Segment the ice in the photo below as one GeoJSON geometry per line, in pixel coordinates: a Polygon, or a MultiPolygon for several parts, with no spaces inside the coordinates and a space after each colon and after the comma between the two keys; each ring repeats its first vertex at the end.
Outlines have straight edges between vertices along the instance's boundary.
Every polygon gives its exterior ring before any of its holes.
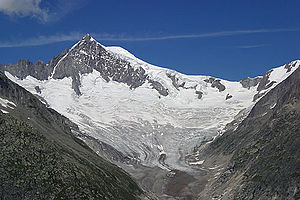
{"type": "Polygon", "coordinates": [[[267,94],[270,90],[277,86],[277,85],[288,77],[298,68],[300,64],[300,60],[297,60],[290,63],[288,64],[292,66],[289,71],[287,68],[284,67],[287,65],[285,65],[275,68],[272,69],[270,74],[269,77],[269,81],[270,83],[273,82],[272,86],[260,92],[265,94],[256,100],[257,101],[267,94]]]}
{"type": "MultiPolygon", "coordinates": [[[[204,82],[211,76],[188,76],[172,70],[159,67],[146,63],[120,47],[103,47],[115,56],[128,61],[135,68],[142,67],[150,78],[161,83],[169,92],[169,96],[162,96],[147,82],[135,89],[130,89],[128,85],[113,81],[106,82],[101,76],[100,72],[95,70],[91,73],[80,75],[81,84],[80,89],[82,95],[78,96],[72,88],[72,78],[55,79],[51,78],[42,82],[28,75],[23,81],[6,72],[4,73],[12,80],[25,88],[32,93],[43,97],[51,107],[67,117],[78,125],[80,130],[85,134],[107,143],[133,160],[138,161],[147,166],[158,166],[165,168],[158,160],[161,154],[166,154],[165,164],[172,168],[183,170],[187,170],[186,163],[179,161],[181,157],[191,152],[204,141],[211,141],[222,132],[227,123],[231,122],[241,110],[245,110],[244,118],[255,104],[252,100],[257,91],[257,87],[245,88],[238,82],[233,82],[219,79],[226,89],[221,92],[216,88],[212,88],[211,84],[204,82]],[[180,84],[185,83],[183,87],[175,88],[169,76],[175,76],[180,84]],[[194,91],[201,91],[203,95],[200,100],[194,91]],[[34,90],[36,86],[40,87],[41,95],[34,90]],[[233,95],[230,99],[226,100],[227,94],[233,95]]],[[[270,80],[276,81],[276,85],[286,78],[299,66],[299,62],[295,62],[295,67],[289,72],[283,67],[275,68],[270,75],[270,80]]],[[[202,165],[203,160],[190,163],[192,165],[202,165]]],[[[52,77],[55,71],[55,67],[51,76],[52,77]]],[[[78,43],[74,46],[82,44],[78,43]]]]}
{"type": "Polygon", "coordinates": [[[274,103],[271,107],[270,105],[270,109],[276,108],[274,107],[278,104],[276,103],[274,103]]]}
{"type": "Polygon", "coordinates": [[[85,51],[81,50],[80,49],[80,53],[86,55],[88,55],[85,51]]]}
{"type": "MultiPolygon", "coordinates": [[[[77,124],[82,132],[108,144],[132,158],[137,153],[142,164],[149,166],[160,166],[158,159],[161,154],[167,154],[166,164],[173,168],[184,170],[183,164],[177,163],[180,155],[192,152],[194,147],[198,145],[204,140],[210,140],[217,135],[219,131],[223,129],[228,122],[232,121],[234,117],[240,110],[249,106],[253,103],[251,100],[256,91],[243,88],[239,82],[233,82],[223,81],[227,89],[223,92],[219,92],[217,89],[206,86],[200,78],[198,84],[203,84],[202,89],[205,94],[202,99],[198,99],[194,89],[174,89],[173,95],[159,98],[159,93],[150,87],[147,83],[133,90],[125,84],[112,81],[107,82],[103,79],[98,71],[94,70],[93,73],[81,75],[81,96],[77,96],[72,88],[72,82],[71,78],[58,79],[50,79],[45,81],[41,81],[29,76],[22,80],[16,78],[6,72],[7,76],[34,94],[39,95],[45,99],[50,106],[70,119],[77,124]],[[227,92],[233,95],[232,99],[225,101],[227,92]],[[41,89],[41,94],[38,94],[34,88],[38,85],[41,89]]],[[[195,82],[195,77],[191,79],[195,82]]]]}
{"type": "Polygon", "coordinates": [[[202,161],[193,162],[188,163],[191,165],[202,165],[203,164],[205,160],[200,160],[202,161]]]}
{"type": "MultiPolygon", "coordinates": [[[[293,67],[292,66],[291,71],[288,72],[286,68],[285,70],[285,66],[283,66],[276,68],[272,69],[272,71],[269,77],[269,80],[272,81],[276,81],[276,83],[281,82],[283,80],[284,80],[292,73],[297,69],[297,67],[293,67]]],[[[296,63],[298,67],[300,65],[296,63]]],[[[294,62],[290,63],[293,64],[294,64],[294,62]]]]}
{"type": "Polygon", "coordinates": [[[14,107],[17,107],[15,106],[17,105],[12,102],[6,99],[0,98],[0,103],[3,107],[7,108],[14,109],[14,107]]]}

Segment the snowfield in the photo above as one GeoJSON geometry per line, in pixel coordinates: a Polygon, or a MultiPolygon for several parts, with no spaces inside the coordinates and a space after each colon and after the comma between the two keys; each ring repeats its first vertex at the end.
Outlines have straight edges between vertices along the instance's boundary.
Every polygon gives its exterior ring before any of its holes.
{"type": "MultiPolygon", "coordinates": [[[[147,166],[157,166],[171,169],[188,170],[188,166],[182,159],[185,155],[192,152],[196,146],[200,145],[202,141],[210,141],[222,132],[227,123],[231,122],[239,112],[250,108],[254,105],[253,98],[257,91],[257,86],[245,89],[240,82],[221,80],[226,89],[220,92],[217,88],[212,88],[210,83],[204,82],[211,76],[188,76],[175,71],[151,65],[139,59],[120,47],[103,47],[109,52],[118,58],[126,60],[134,67],[142,67],[152,79],[162,84],[169,92],[169,96],[162,96],[147,82],[135,89],[131,89],[125,84],[112,81],[106,82],[96,70],[90,73],[80,75],[81,84],[80,89],[82,95],[78,97],[72,88],[72,78],[53,79],[51,75],[48,80],[40,81],[30,76],[22,80],[17,78],[6,72],[6,76],[32,93],[41,97],[46,100],[49,106],[64,115],[77,124],[82,132],[108,144],[129,157],[147,166]],[[175,76],[180,83],[185,83],[185,88],[175,88],[168,75],[175,76]],[[160,164],[159,159],[162,154],[166,155],[165,165],[160,164]],[[200,100],[194,89],[204,94],[200,100]],[[35,86],[39,86],[41,94],[35,90],[35,86]],[[232,98],[226,100],[227,95],[231,94],[232,98]]],[[[277,82],[264,91],[267,92],[290,75],[299,65],[300,61],[295,61],[295,66],[288,72],[283,66],[274,69],[268,78],[277,82]]],[[[199,165],[203,163],[200,157],[189,165],[199,165]]],[[[79,52],[86,54],[83,50],[79,52]]]]}

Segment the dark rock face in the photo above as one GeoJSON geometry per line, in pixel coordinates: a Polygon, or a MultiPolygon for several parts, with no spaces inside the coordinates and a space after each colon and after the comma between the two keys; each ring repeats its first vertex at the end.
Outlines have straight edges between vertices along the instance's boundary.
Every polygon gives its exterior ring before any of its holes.
{"type": "Polygon", "coordinates": [[[78,131],[78,127],[69,120],[52,109],[47,108],[35,97],[30,93],[16,84],[7,79],[4,74],[0,73],[0,96],[16,104],[13,109],[9,109],[9,113],[4,114],[0,111],[0,195],[1,199],[131,199],[137,199],[141,191],[135,182],[124,171],[95,154],[84,142],[73,136],[71,130],[78,131]]]}
{"type": "Polygon", "coordinates": [[[21,79],[23,79],[27,77],[27,76],[31,76],[39,80],[47,80],[51,74],[54,68],[61,58],[65,56],[67,54],[68,50],[67,48],[65,51],[55,57],[46,64],[45,65],[42,61],[38,61],[34,64],[31,62],[27,60],[21,60],[17,62],[19,63],[12,65],[14,64],[4,65],[0,66],[0,71],[5,72],[3,71],[7,71],[13,75],[21,79]]]}
{"type": "MultiPolygon", "coordinates": [[[[269,88],[273,86],[276,82],[277,81],[272,81],[271,83],[269,79],[270,73],[273,71],[271,70],[267,72],[266,72],[260,82],[257,88],[258,93],[254,96],[253,101],[255,101],[262,96],[263,96],[264,92],[263,94],[261,91],[269,88]]],[[[286,69],[286,73],[290,72],[292,68],[296,66],[296,62],[292,63],[294,64],[290,63],[285,65],[284,69],[286,69]]]]}
{"type": "Polygon", "coordinates": [[[258,92],[258,93],[254,95],[253,100],[254,101],[255,101],[261,97],[266,93],[264,92],[258,92]]]}
{"type": "Polygon", "coordinates": [[[219,80],[211,77],[208,79],[204,80],[205,82],[210,83],[211,83],[211,87],[213,88],[217,88],[219,91],[220,92],[224,91],[226,89],[224,85],[222,83],[221,85],[221,80],[219,80]]]}
{"type": "Polygon", "coordinates": [[[65,77],[72,77],[72,87],[79,96],[80,94],[80,75],[90,73],[94,70],[97,70],[108,83],[110,80],[115,81],[126,84],[132,89],[136,88],[140,86],[146,81],[146,77],[144,69],[141,68],[135,69],[127,62],[123,60],[116,58],[108,52],[98,43],[92,39],[90,35],[85,35],[80,42],[69,51],[66,55],[58,64],[55,68],[55,71],[52,77],[56,79],[61,79],[65,77]]]}
{"type": "Polygon", "coordinates": [[[34,88],[36,92],[41,94],[42,92],[39,86],[35,86],[34,88]]]}
{"type": "Polygon", "coordinates": [[[266,72],[263,77],[260,81],[260,82],[257,88],[258,93],[254,95],[253,100],[254,101],[255,101],[259,98],[265,94],[260,91],[270,88],[274,83],[277,83],[274,81],[270,82],[269,77],[271,73],[274,70],[269,70],[271,71],[266,72]]]}
{"type": "Polygon", "coordinates": [[[225,100],[227,100],[233,97],[232,95],[228,94],[227,93],[225,100]]]}
{"type": "Polygon", "coordinates": [[[258,86],[257,91],[259,91],[264,90],[269,88],[268,85],[269,87],[268,83],[270,82],[269,77],[271,73],[273,70],[269,70],[271,71],[266,72],[260,82],[258,86]]]}
{"type": "MultiPolygon", "coordinates": [[[[72,77],[72,87],[78,96],[81,94],[80,89],[81,82],[80,81],[80,75],[90,73],[94,70],[97,70],[106,81],[115,81],[127,84],[131,89],[135,89],[145,83],[147,77],[143,68],[133,68],[128,62],[115,57],[104,49],[101,45],[91,38],[91,36],[86,34],[79,43],[69,50],[67,49],[46,64],[45,64],[40,61],[34,64],[29,61],[23,60],[14,65],[1,66],[0,71],[7,71],[21,79],[23,79],[30,75],[40,80],[46,80],[50,77],[57,79],[62,79],[66,77],[72,77]]],[[[158,90],[162,95],[167,94],[165,90],[160,88],[159,83],[154,83],[154,88],[158,90]]]]}
{"type": "Polygon", "coordinates": [[[284,68],[287,69],[287,73],[291,71],[292,68],[296,66],[296,63],[293,64],[291,63],[287,64],[286,64],[284,68]]]}
{"type": "Polygon", "coordinates": [[[201,99],[203,95],[203,92],[199,91],[196,91],[197,96],[198,94],[198,99],[201,99]]]}
{"type": "Polygon", "coordinates": [[[210,187],[210,195],[227,199],[299,199],[300,195],[300,149],[299,151],[300,142],[300,67],[285,80],[279,84],[261,99],[255,105],[246,119],[240,124],[236,130],[231,130],[226,132],[209,145],[202,153],[203,159],[207,158],[206,162],[217,162],[216,157],[221,155],[229,159],[223,163],[224,169],[218,177],[210,187]],[[225,197],[223,191],[229,191],[225,197]]]}
{"type": "Polygon", "coordinates": [[[251,78],[247,77],[249,78],[246,78],[241,81],[240,82],[244,88],[246,88],[250,89],[250,88],[255,86],[260,83],[263,78],[259,77],[251,78]]]}
{"type": "MultiPolygon", "coordinates": [[[[142,67],[135,68],[128,62],[117,57],[108,51],[88,34],[87,34],[75,45],[70,50],[66,49],[60,54],[55,57],[46,64],[40,61],[34,64],[29,61],[19,61],[17,64],[13,65],[0,66],[0,71],[8,71],[13,75],[21,79],[31,76],[39,80],[46,80],[50,78],[57,79],[62,79],[66,77],[71,77],[72,81],[72,87],[77,95],[81,95],[80,87],[81,85],[81,75],[90,73],[94,70],[98,71],[103,79],[107,81],[115,81],[121,83],[125,83],[130,89],[134,89],[142,85],[147,81],[152,85],[153,89],[157,90],[160,95],[165,96],[169,94],[168,89],[163,86],[162,84],[148,76],[142,67]]],[[[167,74],[167,75],[172,81],[173,86],[179,91],[179,88],[190,89],[197,89],[194,87],[185,87],[185,82],[181,83],[175,75],[167,74]]],[[[225,86],[221,84],[220,80],[212,78],[207,80],[213,88],[217,88],[220,92],[225,90],[225,86]]],[[[200,100],[202,97],[203,93],[195,90],[195,92],[200,100]]]]}
{"type": "MultiPolygon", "coordinates": [[[[196,94],[199,96],[196,98],[201,99],[203,97],[203,93],[202,91],[198,91],[196,90],[196,86],[190,87],[185,87],[185,82],[183,82],[179,84],[179,80],[175,75],[167,74],[169,73],[165,74],[168,75],[166,76],[172,80],[172,84],[178,91],[180,87],[181,88],[188,89],[193,89],[195,90],[195,94],[196,94]]],[[[225,91],[225,87],[224,85],[224,89],[225,91]]],[[[215,86],[216,85],[212,86],[215,87],[215,86]]],[[[221,85],[220,87],[222,87],[221,85]]]]}
{"type": "MultiPolygon", "coordinates": [[[[162,86],[159,82],[153,80],[145,74],[145,70],[141,67],[137,68],[132,67],[129,62],[118,58],[107,51],[88,34],[70,50],[66,49],[60,54],[55,57],[46,64],[40,61],[34,64],[30,61],[22,60],[14,65],[0,65],[0,72],[8,71],[13,75],[21,79],[31,76],[39,80],[46,80],[50,77],[54,79],[62,79],[66,77],[72,77],[72,87],[77,95],[81,95],[80,88],[81,84],[80,75],[90,73],[94,70],[100,72],[101,77],[108,82],[111,81],[115,81],[120,83],[124,83],[130,87],[130,89],[134,89],[142,85],[147,81],[149,81],[154,89],[158,91],[161,96],[168,96],[168,90],[162,86]]],[[[37,88],[37,92],[41,91],[37,88]]]]}
{"type": "Polygon", "coordinates": [[[178,78],[175,77],[175,75],[167,74],[167,75],[172,81],[172,85],[178,90],[179,87],[178,82],[178,78]]]}
{"type": "Polygon", "coordinates": [[[46,80],[50,74],[53,68],[52,67],[45,64],[41,61],[38,61],[34,64],[31,62],[27,60],[21,60],[15,65],[11,65],[11,64],[1,67],[1,71],[7,71],[19,78],[22,79],[26,78],[28,75],[32,76],[40,80],[46,80]]]}
{"type": "Polygon", "coordinates": [[[169,73],[165,74],[168,75],[166,76],[172,80],[172,85],[178,90],[180,89],[178,88],[191,89],[196,89],[196,86],[192,86],[188,87],[185,86],[185,82],[179,83],[179,79],[174,75],[168,74],[169,73]]]}
{"type": "Polygon", "coordinates": [[[185,84],[185,82],[184,82],[180,84],[179,83],[178,84],[179,80],[175,75],[168,74],[167,72],[167,76],[172,80],[172,84],[178,91],[180,87],[185,88],[184,86],[185,84]]]}
{"type": "Polygon", "coordinates": [[[159,82],[151,80],[152,79],[148,79],[148,80],[152,87],[158,91],[159,93],[160,94],[164,96],[167,96],[169,94],[167,89],[162,86],[159,82]]]}

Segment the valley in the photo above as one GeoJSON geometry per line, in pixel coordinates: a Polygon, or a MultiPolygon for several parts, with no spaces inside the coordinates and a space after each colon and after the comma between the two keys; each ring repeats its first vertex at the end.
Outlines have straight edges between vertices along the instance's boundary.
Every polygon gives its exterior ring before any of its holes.
{"type": "MultiPolygon", "coordinates": [[[[66,50],[47,63],[22,61],[15,65],[1,66],[1,69],[10,80],[20,85],[40,99],[43,104],[55,110],[69,119],[78,126],[78,130],[72,129],[73,134],[87,144],[94,152],[112,162],[131,174],[143,188],[153,193],[160,199],[194,199],[222,174],[231,155],[214,155],[210,158],[206,158],[209,153],[202,155],[209,145],[213,144],[229,132],[235,132],[252,111],[253,107],[273,89],[297,70],[300,64],[299,60],[287,64],[270,70],[265,75],[252,78],[246,78],[238,82],[229,81],[209,76],[190,76],[168,69],[151,65],[137,58],[121,47],[104,47],[88,34],[71,48],[66,50]]],[[[276,107],[275,101],[271,106],[276,107]]]]}

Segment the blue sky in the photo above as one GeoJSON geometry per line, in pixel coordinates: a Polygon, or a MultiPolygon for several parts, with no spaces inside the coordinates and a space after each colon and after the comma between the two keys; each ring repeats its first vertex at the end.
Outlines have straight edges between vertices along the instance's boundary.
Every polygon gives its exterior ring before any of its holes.
{"type": "Polygon", "coordinates": [[[20,59],[28,59],[34,62],[40,60],[46,62],[66,48],[69,48],[86,33],[90,33],[94,38],[104,45],[109,46],[120,46],[126,49],[141,59],[156,65],[173,69],[186,74],[210,75],[231,80],[239,80],[245,77],[260,75],[272,68],[300,58],[300,1],[296,0],[186,0],[153,0],[149,1],[133,0],[112,0],[106,1],[96,0],[0,0],[0,64],[16,63],[20,59]]]}

